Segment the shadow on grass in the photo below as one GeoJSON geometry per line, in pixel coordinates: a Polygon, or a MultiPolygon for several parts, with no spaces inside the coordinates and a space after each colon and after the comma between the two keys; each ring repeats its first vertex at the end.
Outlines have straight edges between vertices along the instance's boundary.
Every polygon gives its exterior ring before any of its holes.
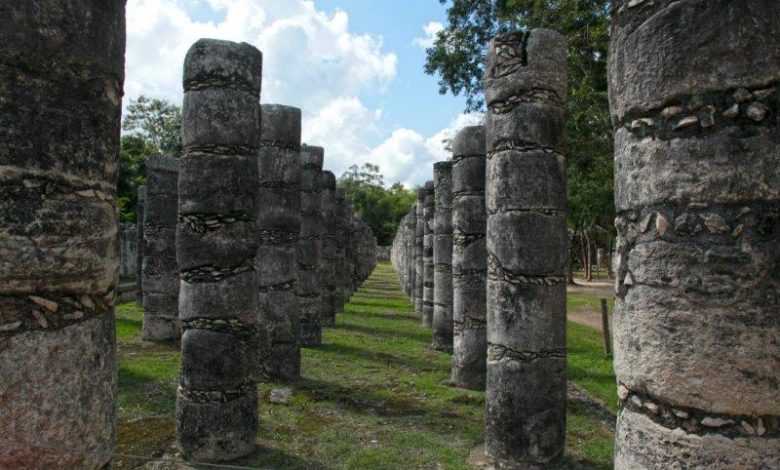
{"type": "MultiPolygon", "coordinates": [[[[237,466],[246,466],[250,468],[263,468],[305,470],[326,470],[330,468],[317,462],[299,457],[285,452],[279,449],[264,446],[258,444],[254,452],[247,456],[230,462],[230,465],[237,466]]],[[[212,465],[203,469],[214,469],[212,465]]]]}
{"type": "Polygon", "coordinates": [[[404,397],[397,393],[390,397],[383,395],[382,391],[387,389],[381,385],[365,385],[361,386],[355,385],[346,386],[311,378],[302,378],[296,384],[297,389],[306,393],[308,399],[314,402],[329,401],[349,411],[367,414],[372,414],[383,417],[424,416],[430,409],[423,407],[415,400],[404,397]]]}
{"type": "Polygon", "coordinates": [[[340,323],[330,329],[357,332],[386,337],[403,337],[413,341],[419,342],[422,345],[427,345],[431,340],[431,334],[426,332],[417,333],[405,331],[400,331],[397,329],[385,329],[378,327],[373,327],[350,324],[340,323]]]}
{"type": "Polygon", "coordinates": [[[436,365],[422,359],[416,359],[402,357],[395,355],[363,348],[359,348],[345,344],[331,343],[326,343],[316,350],[327,353],[332,353],[344,356],[350,356],[359,359],[372,361],[390,367],[394,367],[408,369],[412,369],[417,372],[439,372],[441,368],[436,365]]]}

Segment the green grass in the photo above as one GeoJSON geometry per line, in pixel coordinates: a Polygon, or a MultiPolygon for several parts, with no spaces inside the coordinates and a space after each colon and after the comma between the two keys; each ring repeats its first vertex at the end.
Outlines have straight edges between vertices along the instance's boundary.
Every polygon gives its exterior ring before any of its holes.
{"type": "MultiPolygon", "coordinates": [[[[430,331],[422,326],[406,296],[397,288],[397,280],[389,264],[380,264],[374,273],[337,318],[337,325],[324,331],[322,348],[302,349],[302,379],[294,383],[268,383],[260,385],[260,426],[257,452],[231,464],[267,468],[301,468],[388,469],[425,468],[467,469],[466,456],[484,441],[484,393],[447,387],[443,382],[449,377],[450,355],[429,349],[430,331]],[[293,387],[293,397],[289,405],[273,405],[267,400],[271,389],[282,386],[293,387]]],[[[151,345],[140,340],[142,311],[130,303],[117,307],[120,368],[120,403],[118,451],[152,456],[172,449],[174,396],[180,364],[176,345],[151,345]],[[149,426],[158,430],[149,434],[149,426]]],[[[576,402],[569,402],[567,422],[567,455],[585,468],[612,468],[612,433],[576,402]]],[[[585,327],[569,324],[569,378],[608,403],[614,403],[614,377],[608,394],[605,378],[589,379],[589,374],[605,372],[600,346],[585,327]]],[[[132,468],[138,462],[120,461],[118,468],[132,468]]]]}

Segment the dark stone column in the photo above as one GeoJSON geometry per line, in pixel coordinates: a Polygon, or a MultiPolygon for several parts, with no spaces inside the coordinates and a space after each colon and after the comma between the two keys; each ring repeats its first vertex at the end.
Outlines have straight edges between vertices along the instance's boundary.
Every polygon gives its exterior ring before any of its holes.
{"type": "Polygon", "coordinates": [[[0,8],[0,468],[100,468],[110,463],[115,437],[117,371],[113,305],[118,275],[116,184],[125,42],[125,2],[69,1],[42,0],[35,2],[3,2],[0,8]]]}
{"type": "Polygon", "coordinates": [[[614,335],[615,366],[620,404],[616,433],[615,469],[696,468],[780,468],[780,171],[780,4],[773,0],[741,1],[665,1],[649,2],[618,1],[613,4],[609,77],[615,153],[615,199],[618,235],[614,335]]]}
{"type": "Polygon", "coordinates": [[[136,225],[137,247],[136,276],[136,305],[143,306],[143,292],[142,273],[144,250],[144,227],[143,223],[146,191],[146,186],[138,186],[137,193],[137,207],[136,212],[137,216],[136,225]]]}
{"type": "Polygon", "coordinates": [[[433,319],[433,300],[434,278],[433,245],[433,221],[435,209],[434,190],[434,182],[431,180],[425,182],[424,190],[423,213],[423,283],[422,322],[424,326],[431,328],[433,319]]]}
{"type": "Polygon", "coordinates": [[[346,197],[342,188],[336,188],[335,195],[334,219],[336,248],[335,281],[334,301],[335,313],[342,313],[345,302],[346,278],[346,251],[349,244],[346,227],[346,197]]]}
{"type": "Polygon", "coordinates": [[[433,335],[432,348],[452,353],[453,332],[452,299],[453,299],[452,280],[452,161],[434,163],[435,207],[433,233],[434,292],[433,307],[433,335]]]}
{"type": "Polygon", "coordinates": [[[485,241],[486,222],[485,199],[485,177],[486,169],[485,146],[485,126],[469,126],[457,133],[453,141],[452,200],[453,255],[452,262],[453,304],[453,355],[451,380],[456,386],[483,391],[485,387],[487,344],[486,329],[486,291],[487,257],[485,241]]]}
{"type": "Polygon", "coordinates": [[[143,276],[144,296],[143,339],[149,341],[166,341],[178,339],[182,333],[178,316],[179,272],[176,257],[176,236],[179,160],[172,158],[154,155],[146,160],[147,178],[144,214],[144,243],[143,276]]]}
{"type": "Polygon", "coordinates": [[[323,220],[321,202],[321,174],[324,157],[324,151],[322,147],[304,145],[301,149],[301,228],[297,255],[298,265],[297,291],[300,313],[301,335],[301,346],[315,347],[321,345],[322,324],[321,319],[321,282],[320,273],[322,258],[322,242],[323,220]]]}
{"type": "Polygon", "coordinates": [[[416,216],[415,237],[414,270],[415,268],[415,312],[422,317],[423,311],[424,275],[424,268],[423,249],[425,220],[424,217],[423,204],[425,196],[425,192],[424,188],[417,188],[416,216]]]}
{"type": "Polygon", "coordinates": [[[256,352],[253,341],[260,326],[258,290],[259,278],[256,266],[255,202],[258,185],[257,151],[260,139],[260,111],[258,100],[261,84],[262,54],[249,44],[202,38],[191,46],[184,61],[182,124],[183,155],[180,162],[177,239],[177,258],[181,275],[179,312],[183,330],[181,345],[182,373],[176,402],[177,443],[185,459],[210,462],[234,459],[254,451],[258,421],[256,384],[252,378],[256,352]]]}
{"type": "Polygon", "coordinates": [[[486,183],[488,277],[487,286],[487,332],[488,350],[486,396],[486,449],[488,457],[496,466],[511,468],[556,468],[561,464],[565,446],[566,350],[565,278],[568,242],[565,224],[565,164],[559,148],[562,143],[566,92],[566,50],[564,37],[551,30],[537,29],[526,33],[509,33],[496,37],[489,47],[486,65],[486,99],[488,110],[486,121],[487,158],[486,183]]]}
{"type": "Polygon", "coordinates": [[[270,347],[269,356],[264,362],[265,373],[274,378],[289,379],[298,377],[300,373],[300,335],[301,331],[296,283],[298,272],[297,254],[299,233],[301,229],[301,166],[300,153],[301,113],[299,108],[264,103],[261,107],[262,117],[261,145],[258,154],[259,184],[256,215],[259,238],[257,256],[257,261],[260,278],[260,315],[267,330],[270,347]]]}
{"type": "Polygon", "coordinates": [[[334,174],[329,171],[323,171],[321,175],[322,199],[321,199],[323,215],[323,244],[322,265],[320,274],[322,286],[322,325],[327,326],[335,326],[335,316],[336,312],[335,303],[337,249],[335,235],[336,228],[334,223],[335,211],[335,196],[336,182],[334,174]]]}

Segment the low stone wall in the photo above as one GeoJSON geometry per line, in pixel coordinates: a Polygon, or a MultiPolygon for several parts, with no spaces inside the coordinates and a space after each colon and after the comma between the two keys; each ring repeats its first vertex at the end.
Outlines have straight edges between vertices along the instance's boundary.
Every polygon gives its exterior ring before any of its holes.
{"type": "Polygon", "coordinates": [[[390,261],[391,257],[391,252],[392,246],[377,246],[376,256],[378,261],[390,261]]]}

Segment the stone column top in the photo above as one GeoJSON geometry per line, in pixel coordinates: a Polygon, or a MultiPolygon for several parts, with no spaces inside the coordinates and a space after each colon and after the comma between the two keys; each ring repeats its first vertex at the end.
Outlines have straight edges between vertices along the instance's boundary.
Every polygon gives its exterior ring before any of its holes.
{"type": "Polygon", "coordinates": [[[261,145],[279,146],[288,147],[298,150],[300,148],[301,128],[301,111],[299,108],[280,104],[261,104],[261,145]]]}
{"type": "Polygon", "coordinates": [[[331,191],[335,191],[336,187],[336,182],[335,175],[330,171],[326,170],[321,173],[321,181],[323,189],[331,191]]]}
{"type": "Polygon", "coordinates": [[[312,168],[318,171],[322,171],[324,159],[324,148],[320,146],[316,146],[305,144],[301,145],[301,163],[303,169],[312,168]]]}
{"type": "MultiPolygon", "coordinates": [[[[154,155],[147,158],[145,163],[146,169],[160,170],[164,171],[177,172],[179,171],[179,159],[160,155],[154,155]]],[[[144,186],[144,191],[144,196],[146,190],[144,186]]]]}
{"type": "Polygon", "coordinates": [[[525,101],[547,101],[551,100],[563,103],[566,97],[566,49],[565,38],[557,32],[549,29],[539,28],[526,32],[511,32],[496,36],[490,43],[487,54],[485,70],[485,100],[489,109],[501,102],[511,101],[521,95],[535,99],[525,101]]]}
{"type": "Polygon", "coordinates": [[[486,153],[486,132],[484,124],[476,126],[467,126],[460,130],[454,137],[452,145],[453,159],[458,157],[475,155],[484,156],[486,153]]]}
{"type": "Polygon", "coordinates": [[[185,56],[183,74],[183,87],[185,91],[209,88],[231,88],[244,89],[255,95],[260,95],[262,72],[262,54],[256,47],[244,42],[238,43],[230,41],[204,38],[197,41],[192,45],[185,56]]]}

